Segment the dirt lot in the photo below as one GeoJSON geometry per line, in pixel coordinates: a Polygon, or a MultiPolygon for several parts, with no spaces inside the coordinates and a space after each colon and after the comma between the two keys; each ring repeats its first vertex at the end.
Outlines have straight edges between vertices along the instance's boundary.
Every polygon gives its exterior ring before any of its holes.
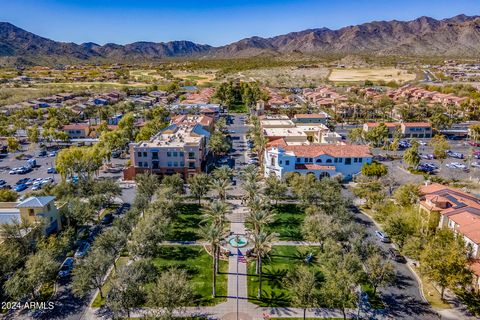
{"type": "Polygon", "coordinates": [[[329,79],[330,81],[339,82],[355,82],[369,80],[374,81],[378,81],[382,80],[387,82],[393,80],[398,82],[402,82],[414,80],[416,76],[412,73],[406,70],[394,68],[360,68],[358,69],[332,69],[329,79]]]}
{"type": "Polygon", "coordinates": [[[313,68],[280,67],[278,68],[271,68],[259,69],[243,71],[233,75],[232,77],[235,78],[246,81],[258,81],[271,86],[288,87],[306,87],[312,84],[318,85],[324,82],[328,76],[329,70],[323,67],[313,68]]]}

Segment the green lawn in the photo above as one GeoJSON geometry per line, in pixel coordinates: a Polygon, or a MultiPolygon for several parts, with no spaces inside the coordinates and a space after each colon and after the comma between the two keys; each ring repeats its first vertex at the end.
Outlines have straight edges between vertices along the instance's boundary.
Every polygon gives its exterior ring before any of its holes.
{"type": "Polygon", "coordinates": [[[227,290],[227,281],[228,261],[220,261],[220,273],[217,277],[217,298],[211,298],[213,277],[212,272],[212,257],[200,246],[164,246],[159,249],[157,257],[153,258],[153,262],[160,272],[172,267],[176,267],[180,269],[186,270],[194,290],[195,298],[191,305],[199,305],[203,306],[216,304],[226,300],[227,290]]]}
{"type": "MultiPolygon", "coordinates": [[[[319,249],[311,247],[279,246],[275,246],[269,256],[271,259],[264,259],[262,265],[262,300],[257,300],[258,282],[258,277],[255,273],[255,262],[250,262],[248,266],[248,295],[250,301],[260,306],[269,307],[290,306],[290,299],[288,291],[284,286],[285,282],[285,278],[290,270],[296,266],[304,263],[304,259],[307,253],[316,251],[319,249]]],[[[316,266],[312,265],[312,268],[316,266]]]]}
{"type": "Polygon", "coordinates": [[[276,215],[275,221],[269,225],[270,230],[279,234],[280,240],[303,240],[301,232],[301,226],[303,222],[304,217],[304,213],[302,209],[298,206],[294,204],[281,204],[273,206],[273,210],[276,215]]]}
{"type": "MultiPolygon", "coordinates": [[[[115,273],[115,270],[112,270],[102,287],[102,292],[104,296],[105,297],[110,289],[110,282],[113,277],[115,273]]],[[[95,298],[91,306],[94,307],[102,307],[105,302],[105,300],[101,298],[100,294],[98,293],[95,298]]],[[[116,268],[118,268],[124,265],[129,261],[129,257],[121,257],[117,260],[116,264],[116,268]]]]}
{"type": "Polygon", "coordinates": [[[184,241],[193,241],[201,239],[198,232],[199,230],[199,226],[201,219],[201,213],[200,211],[201,207],[197,204],[182,204],[178,206],[178,210],[175,217],[173,218],[171,232],[169,240],[184,241]]]}
{"type": "Polygon", "coordinates": [[[228,107],[228,111],[232,113],[247,113],[248,111],[246,105],[242,104],[233,104],[228,107]]]}

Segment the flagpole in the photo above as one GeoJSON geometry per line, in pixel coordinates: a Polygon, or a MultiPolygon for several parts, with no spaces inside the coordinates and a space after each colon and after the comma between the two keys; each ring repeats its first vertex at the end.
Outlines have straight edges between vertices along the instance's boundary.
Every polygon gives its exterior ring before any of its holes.
{"type": "Polygon", "coordinates": [[[236,319],[239,320],[239,299],[238,294],[239,296],[238,282],[239,284],[238,277],[238,271],[239,255],[239,251],[240,251],[237,247],[237,255],[236,272],[236,319]]]}

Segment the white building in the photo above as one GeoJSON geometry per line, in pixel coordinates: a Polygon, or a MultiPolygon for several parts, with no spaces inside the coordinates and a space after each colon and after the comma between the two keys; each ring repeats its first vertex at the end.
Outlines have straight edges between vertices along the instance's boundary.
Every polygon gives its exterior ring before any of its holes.
{"type": "Polygon", "coordinates": [[[335,145],[329,144],[297,145],[287,145],[281,141],[268,145],[265,151],[264,163],[265,171],[265,178],[273,174],[281,178],[288,172],[295,172],[301,174],[314,174],[317,178],[330,177],[338,175],[342,175],[346,180],[350,180],[356,174],[360,172],[363,165],[372,162],[372,155],[367,146],[361,145],[335,145]]]}

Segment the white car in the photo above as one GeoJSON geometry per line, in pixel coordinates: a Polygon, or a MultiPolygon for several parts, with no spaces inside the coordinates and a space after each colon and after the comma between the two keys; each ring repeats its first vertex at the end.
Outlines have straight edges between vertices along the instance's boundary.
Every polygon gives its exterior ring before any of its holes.
{"type": "Polygon", "coordinates": [[[41,183],[44,184],[48,184],[54,182],[54,179],[52,177],[49,177],[42,179],[41,183]]]}
{"type": "Polygon", "coordinates": [[[14,168],[10,170],[9,173],[9,174],[13,175],[11,174],[15,174],[19,173],[19,172],[21,168],[14,168]]]}
{"type": "Polygon", "coordinates": [[[43,180],[42,178],[37,178],[32,181],[32,185],[35,186],[41,185],[41,184],[43,180]]]}
{"type": "Polygon", "coordinates": [[[454,169],[466,169],[466,165],[462,164],[458,162],[453,162],[449,164],[446,164],[446,167],[454,169]]]}
{"type": "Polygon", "coordinates": [[[473,167],[475,167],[480,168],[480,162],[472,162],[471,165],[473,167]]]}
{"type": "Polygon", "coordinates": [[[32,188],[33,191],[40,190],[42,188],[42,184],[35,184],[37,185],[33,185],[32,188]]]}

